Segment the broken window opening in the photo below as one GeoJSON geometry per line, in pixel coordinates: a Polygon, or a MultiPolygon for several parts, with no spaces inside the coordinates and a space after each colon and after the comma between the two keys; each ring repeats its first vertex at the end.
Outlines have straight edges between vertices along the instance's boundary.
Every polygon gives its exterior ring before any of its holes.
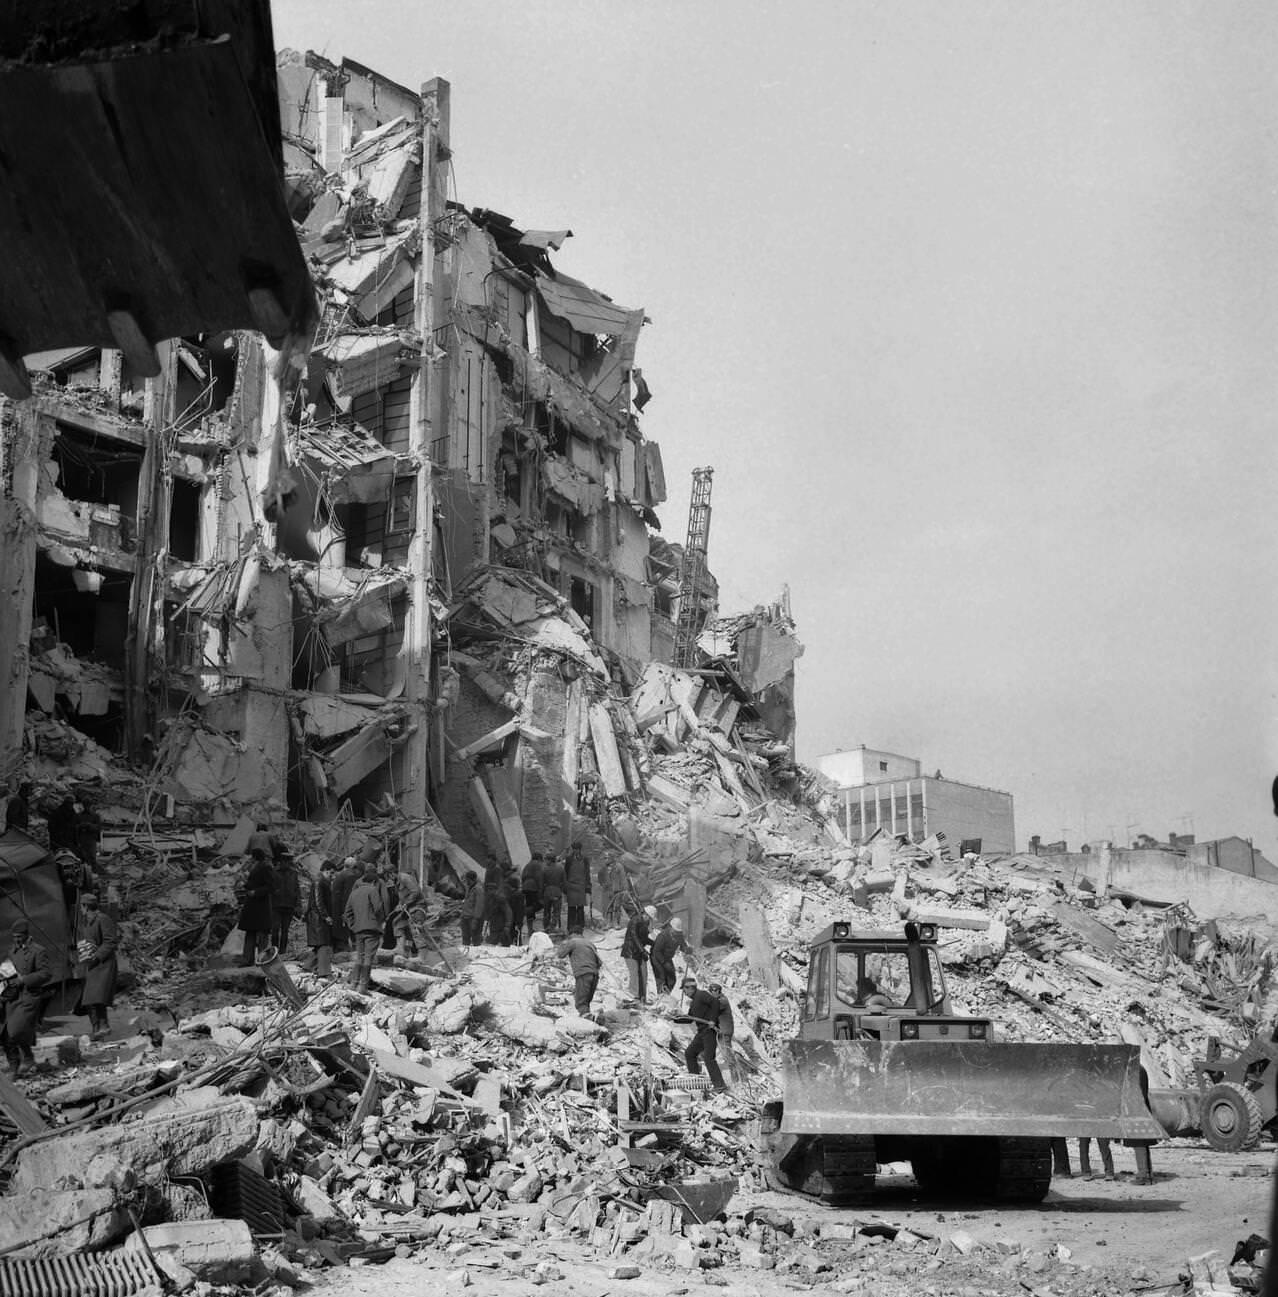
{"type": "Polygon", "coordinates": [[[388,531],[392,533],[400,533],[412,530],[415,507],[416,480],[410,477],[396,478],[391,494],[388,531]]]}
{"type": "Polygon", "coordinates": [[[169,520],[169,553],[173,558],[189,562],[199,561],[200,524],[202,489],[199,485],[174,476],[171,481],[169,520]]]}
{"type": "Polygon", "coordinates": [[[502,496],[522,512],[524,507],[524,475],[522,469],[522,463],[511,435],[506,434],[499,460],[502,477],[502,496]]]}
{"type": "Polygon", "coordinates": [[[92,660],[117,669],[124,668],[129,627],[129,605],[133,577],[127,573],[105,572],[90,574],[97,579],[87,584],[81,569],[62,566],[51,561],[42,553],[37,553],[33,617],[44,621],[58,642],[66,645],[76,657],[92,660]],[[79,588],[80,584],[97,585],[97,592],[79,588]]]}
{"type": "Polygon", "coordinates": [[[586,622],[587,626],[593,627],[598,588],[595,583],[586,578],[568,577],[568,595],[571,608],[586,622]]]}
{"type": "Polygon", "coordinates": [[[336,517],[345,537],[345,566],[377,568],[382,564],[382,547],[387,523],[387,506],[384,501],[371,504],[351,502],[336,507],[336,517]]]}
{"type": "Polygon", "coordinates": [[[111,535],[93,536],[93,543],[130,551],[134,548],[140,472],[143,458],[142,448],[98,434],[86,433],[58,421],[51,457],[58,470],[58,489],[65,498],[81,503],[101,505],[118,515],[118,539],[111,535]]]}
{"type": "Polygon", "coordinates": [[[190,427],[208,415],[222,410],[230,399],[236,379],[238,343],[234,332],[224,331],[181,339],[178,345],[175,404],[178,413],[175,423],[179,428],[190,427]]]}

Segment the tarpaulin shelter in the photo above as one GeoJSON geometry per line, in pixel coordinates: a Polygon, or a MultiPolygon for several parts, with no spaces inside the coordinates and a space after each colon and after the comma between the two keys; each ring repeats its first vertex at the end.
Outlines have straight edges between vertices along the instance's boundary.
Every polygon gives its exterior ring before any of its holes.
{"type": "Polygon", "coordinates": [[[71,933],[58,869],[49,850],[20,829],[9,827],[0,837],[0,958],[7,957],[9,950],[9,929],[18,918],[25,918],[30,926],[32,940],[44,948],[49,958],[51,977],[58,982],[71,977],[71,933]]]}

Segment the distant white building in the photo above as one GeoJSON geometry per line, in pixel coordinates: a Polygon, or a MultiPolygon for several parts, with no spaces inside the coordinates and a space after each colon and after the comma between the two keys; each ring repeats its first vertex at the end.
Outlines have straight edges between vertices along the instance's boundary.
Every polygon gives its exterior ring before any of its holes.
{"type": "Polygon", "coordinates": [[[852,842],[864,839],[879,829],[918,841],[940,832],[957,852],[966,847],[977,852],[1010,854],[1016,850],[1012,794],[945,778],[939,770],[933,775],[923,775],[919,759],[863,746],[822,755],[813,764],[836,788],[839,798],[841,823],[852,842]]]}

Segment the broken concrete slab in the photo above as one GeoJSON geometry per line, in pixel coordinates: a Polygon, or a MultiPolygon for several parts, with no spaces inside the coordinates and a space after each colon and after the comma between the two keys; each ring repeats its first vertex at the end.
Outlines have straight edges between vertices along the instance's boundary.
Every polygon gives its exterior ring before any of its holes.
{"type": "Polygon", "coordinates": [[[41,1188],[31,1188],[18,1192],[11,1192],[0,1199],[0,1217],[4,1220],[1,1235],[5,1255],[17,1258],[38,1258],[70,1254],[103,1247],[124,1236],[130,1227],[129,1215],[114,1190],[106,1188],[57,1190],[41,1188]]]}
{"type": "Polygon", "coordinates": [[[168,1259],[175,1260],[198,1279],[214,1284],[242,1284],[252,1277],[255,1259],[254,1240],[248,1224],[240,1219],[205,1219],[173,1222],[147,1226],[127,1240],[126,1248],[151,1252],[162,1269],[168,1259]]]}
{"type": "Polygon", "coordinates": [[[39,1189],[60,1188],[127,1188],[140,1181],[159,1183],[170,1177],[196,1174],[218,1163],[234,1160],[251,1150],[257,1139],[258,1119],[252,1103],[245,1098],[221,1099],[199,1107],[148,1116],[136,1121],[78,1132],[26,1147],[18,1153],[10,1193],[19,1195],[39,1189]]]}

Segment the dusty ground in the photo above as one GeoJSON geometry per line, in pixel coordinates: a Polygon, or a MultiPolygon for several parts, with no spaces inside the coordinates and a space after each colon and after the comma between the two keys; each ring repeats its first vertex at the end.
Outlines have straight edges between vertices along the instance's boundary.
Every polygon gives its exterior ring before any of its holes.
{"type": "MultiPolygon", "coordinates": [[[[1175,1284],[1185,1257],[1215,1249],[1229,1262],[1236,1241],[1266,1230],[1273,1147],[1236,1155],[1217,1154],[1198,1141],[1180,1140],[1155,1148],[1155,1184],[1141,1187],[1132,1183],[1130,1151],[1115,1147],[1118,1179],[1057,1179],[1047,1200],[1037,1207],[959,1210],[945,1204],[919,1202],[909,1178],[884,1177],[873,1210],[838,1212],[773,1192],[732,1203],[735,1211],[751,1205],[775,1207],[796,1219],[799,1234],[815,1232],[823,1222],[876,1219],[926,1235],[943,1236],[959,1228],[990,1247],[946,1260],[888,1243],[857,1249],[832,1242],[815,1249],[833,1268],[815,1274],[806,1269],[688,1271],[648,1258],[595,1259],[573,1241],[507,1239],[499,1242],[455,1243],[450,1252],[436,1248],[382,1265],[328,1272],[314,1291],[329,1297],[399,1297],[466,1285],[475,1297],[539,1291],[597,1296],[620,1292],[646,1297],[672,1293],[698,1295],[729,1286],[735,1297],[756,1297],[804,1289],[931,1297],[1033,1294],[1037,1297],[1159,1291],[1175,1284]],[[630,1279],[610,1278],[610,1268],[636,1264],[641,1275],[630,1279]],[[1067,1260],[1052,1254],[1058,1244],[1070,1251],[1067,1260]]],[[[791,1246],[804,1249],[815,1240],[806,1236],[791,1246]]]]}

